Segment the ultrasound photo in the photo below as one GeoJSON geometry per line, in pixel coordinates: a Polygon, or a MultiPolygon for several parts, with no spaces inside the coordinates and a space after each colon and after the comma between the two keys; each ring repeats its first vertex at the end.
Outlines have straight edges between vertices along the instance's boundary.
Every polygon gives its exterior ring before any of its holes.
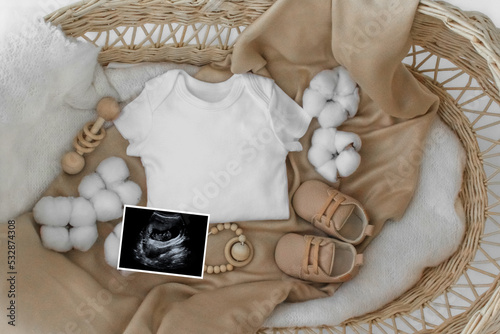
{"type": "Polygon", "coordinates": [[[203,269],[207,238],[209,219],[209,215],[162,210],[133,206],[125,206],[123,221],[123,228],[118,269],[127,270],[199,278],[203,278],[203,269]]]}

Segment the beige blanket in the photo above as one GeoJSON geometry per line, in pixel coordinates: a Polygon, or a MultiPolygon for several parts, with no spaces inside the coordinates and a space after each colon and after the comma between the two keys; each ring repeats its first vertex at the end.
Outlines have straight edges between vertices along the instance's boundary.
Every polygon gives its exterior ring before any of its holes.
{"type": "MultiPolygon", "coordinates": [[[[351,176],[342,180],[338,189],[363,202],[378,234],[387,218],[401,218],[414,192],[423,151],[422,143],[438,108],[438,99],[413,77],[401,62],[411,46],[410,29],[418,1],[404,1],[399,0],[367,1],[315,0],[304,9],[304,0],[279,0],[240,37],[234,51],[231,69],[234,73],[250,71],[272,77],[296,102],[301,102],[303,92],[310,81],[319,71],[341,65],[345,66],[360,87],[361,99],[358,115],[342,124],[341,130],[355,132],[361,137],[363,145],[361,152],[362,162],[360,168],[351,176]]],[[[307,145],[302,152],[295,154],[298,162],[301,181],[319,177],[307,161],[307,152],[312,131],[302,141],[307,145]]],[[[372,238],[367,238],[357,249],[363,250],[372,238]]]]}
{"type": "MultiPolygon", "coordinates": [[[[418,174],[423,141],[437,108],[437,99],[419,84],[400,63],[409,48],[409,31],[418,0],[407,1],[403,4],[395,0],[354,2],[323,0],[308,1],[294,0],[279,0],[269,10],[241,35],[233,56],[231,68],[234,72],[254,71],[259,74],[272,76],[286,92],[300,102],[303,89],[318,71],[341,64],[347,68],[361,87],[362,95],[360,110],[357,117],[345,123],[344,129],[358,133],[363,141],[361,166],[356,173],[339,184],[341,190],[361,200],[379,231],[386,219],[401,217],[413,194],[418,174]],[[374,30],[375,22],[379,23],[379,30],[374,30]]],[[[292,210],[289,221],[239,222],[255,249],[255,257],[249,265],[229,273],[207,276],[201,280],[137,273],[124,277],[104,262],[103,242],[118,221],[99,223],[99,239],[90,251],[59,254],[43,248],[31,212],[16,218],[16,262],[15,287],[16,327],[9,326],[7,321],[0,322],[0,332],[17,333],[168,333],[254,333],[277,304],[283,301],[300,301],[332,295],[338,285],[314,284],[290,278],[281,273],[274,261],[274,248],[279,238],[287,232],[318,233],[307,223],[297,218],[292,210]]],[[[59,175],[44,195],[61,196],[76,196],[78,183],[105,158],[114,155],[125,159],[131,172],[131,179],[139,184],[146,195],[144,170],[139,159],[125,156],[126,142],[113,127],[99,148],[86,158],[87,164],[83,172],[75,176],[59,175]]],[[[317,125],[313,123],[303,140],[304,152],[290,154],[287,164],[290,197],[302,181],[319,177],[307,160],[306,154],[312,132],[317,125]]],[[[233,236],[221,233],[208,239],[207,264],[224,264],[223,250],[227,240],[233,236]]],[[[226,76],[222,66],[207,68],[199,73],[199,78],[216,81],[226,76]]],[[[0,231],[1,249],[6,249],[8,238],[7,225],[1,224],[0,231]]],[[[10,283],[2,278],[2,305],[6,305],[10,283]]],[[[7,268],[7,256],[1,256],[0,268],[7,268]]],[[[370,240],[366,240],[358,249],[363,250],[370,240]]],[[[144,195],[139,205],[145,205],[147,199],[144,195]]]]}

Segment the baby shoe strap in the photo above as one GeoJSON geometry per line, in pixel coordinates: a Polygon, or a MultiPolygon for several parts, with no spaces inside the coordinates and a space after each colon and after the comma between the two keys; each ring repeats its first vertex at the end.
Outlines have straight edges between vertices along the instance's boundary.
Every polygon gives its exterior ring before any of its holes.
{"type": "MultiPolygon", "coordinates": [[[[327,199],[323,205],[317,216],[320,218],[323,217],[330,206],[331,203],[334,199],[338,192],[336,190],[332,189],[331,188],[331,192],[329,195],[327,199]]],[[[336,209],[338,206],[338,205],[334,208],[336,209]]],[[[329,224],[329,222],[326,223],[329,224]]],[[[333,213],[332,214],[333,216],[333,213]]],[[[329,225],[328,226],[329,228],[329,225]]]]}
{"type": "Polygon", "coordinates": [[[304,256],[302,264],[302,268],[306,275],[309,275],[309,260],[311,253],[311,245],[313,246],[312,255],[312,264],[314,272],[317,275],[319,271],[319,255],[320,245],[321,241],[317,239],[313,236],[305,236],[305,240],[306,242],[304,256]]]}
{"type": "MultiPolygon", "coordinates": [[[[318,220],[321,220],[321,217],[325,216],[325,222],[324,222],[327,227],[330,227],[332,217],[335,213],[339,207],[346,199],[341,193],[334,189],[330,187],[329,192],[330,193],[328,198],[321,209],[318,214],[318,220]]],[[[346,221],[339,221],[335,223],[335,229],[340,230],[343,226],[346,221]]]]}

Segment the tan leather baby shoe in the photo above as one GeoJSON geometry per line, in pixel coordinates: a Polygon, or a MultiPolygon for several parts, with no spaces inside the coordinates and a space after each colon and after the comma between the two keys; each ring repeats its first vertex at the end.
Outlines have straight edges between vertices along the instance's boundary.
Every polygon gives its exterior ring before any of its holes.
{"type": "Polygon", "coordinates": [[[316,227],[331,236],[354,245],[361,243],[365,237],[373,235],[373,225],[369,225],[367,215],[360,202],[347,195],[343,194],[337,190],[320,181],[315,180],[311,180],[303,183],[296,191],[293,198],[293,205],[297,214],[304,219],[310,222],[316,227]]]}
{"type": "Polygon", "coordinates": [[[283,272],[290,276],[309,281],[323,283],[337,283],[346,282],[356,275],[363,262],[363,254],[356,254],[356,249],[350,244],[346,243],[330,238],[308,235],[301,235],[293,233],[288,233],[279,239],[275,252],[275,259],[278,266],[283,272]]]}

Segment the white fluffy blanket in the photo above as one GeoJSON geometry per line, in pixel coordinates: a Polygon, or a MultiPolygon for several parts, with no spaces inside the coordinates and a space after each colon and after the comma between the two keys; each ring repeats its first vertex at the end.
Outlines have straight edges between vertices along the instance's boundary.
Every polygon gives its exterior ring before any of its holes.
{"type": "MultiPolygon", "coordinates": [[[[102,69],[96,61],[98,51],[94,46],[66,38],[59,30],[39,21],[26,24],[17,35],[11,34],[0,46],[0,137],[0,221],[4,222],[31,208],[35,201],[60,171],[60,158],[66,150],[70,150],[73,137],[86,122],[95,118],[93,109],[100,97],[110,95],[126,102],[141,91],[146,81],[174,67],[181,67],[193,74],[197,68],[167,64],[148,64],[126,68],[102,69]]],[[[336,324],[348,318],[374,310],[398,296],[417,281],[425,267],[436,265],[451,255],[459,245],[464,231],[463,219],[454,208],[464,164],[464,152],[457,138],[440,120],[435,122],[425,150],[420,186],[402,221],[387,223],[383,231],[365,252],[366,265],[355,279],[345,285],[332,297],[305,303],[282,305],[265,324],[271,326],[286,326],[336,324]]]]}
{"type": "Polygon", "coordinates": [[[0,144],[0,221],[5,221],[31,209],[44,190],[61,171],[60,159],[65,152],[72,149],[72,140],[85,123],[93,120],[97,117],[94,109],[99,99],[104,96],[112,96],[121,101],[129,99],[133,94],[141,91],[146,81],[172,68],[183,68],[189,73],[194,73],[198,68],[187,65],[161,64],[144,65],[105,72],[97,62],[98,48],[91,44],[66,37],[60,29],[48,25],[41,19],[34,22],[22,21],[22,29],[7,35],[0,45],[0,144]]]}

